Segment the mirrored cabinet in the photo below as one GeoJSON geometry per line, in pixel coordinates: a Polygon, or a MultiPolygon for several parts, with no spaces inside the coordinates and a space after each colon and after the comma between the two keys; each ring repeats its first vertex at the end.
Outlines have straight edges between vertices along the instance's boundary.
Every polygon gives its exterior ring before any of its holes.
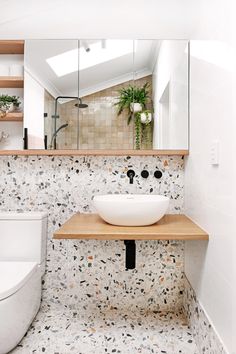
{"type": "Polygon", "coordinates": [[[82,39],[76,40],[46,40],[0,41],[0,150],[18,150],[27,149],[32,150],[61,151],[70,150],[113,152],[122,150],[137,151],[188,150],[188,116],[189,104],[188,100],[189,80],[189,44],[187,40],[154,40],[82,39]]]}

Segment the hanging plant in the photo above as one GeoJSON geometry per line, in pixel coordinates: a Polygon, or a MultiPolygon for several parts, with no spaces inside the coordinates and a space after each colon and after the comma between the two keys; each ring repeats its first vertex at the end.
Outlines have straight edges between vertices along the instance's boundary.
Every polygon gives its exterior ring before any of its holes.
{"type": "Polygon", "coordinates": [[[131,121],[134,114],[141,111],[146,109],[147,102],[149,98],[149,84],[147,81],[142,87],[132,86],[131,85],[126,88],[123,88],[119,90],[119,94],[118,101],[113,105],[118,106],[118,113],[117,111],[118,117],[123,111],[127,111],[128,116],[127,123],[129,125],[131,121]]]}
{"type": "MultiPolygon", "coordinates": [[[[137,124],[137,126],[139,130],[138,134],[139,138],[138,145],[140,146],[139,149],[142,147],[143,148],[151,148],[152,136],[152,126],[153,128],[152,119],[152,112],[149,110],[145,110],[147,111],[140,112],[136,114],[137,123],[139,119],[139,127],[137,124]]],[[[135,129],[137,129],[136,126],[135,124],[135,129]]],[[[136,147],[137,149],[137,145],[136,143],[136,147]]]]}
{"type": "Polygon", "coordinates": [[[142,124],[146,124],[146,125],[150,123],[152,120],[152,112],[149,110],[144,110],[146,111],[140,112],[140,119],[142,124]]]}
{"type": "Polygon", "coordinates": [[[138,114],[135,114],[135,146],[137,150],[140,150],[141,146],[141,139],[142,129],[141,125],[140,114],[136,113],[138,114]]]}

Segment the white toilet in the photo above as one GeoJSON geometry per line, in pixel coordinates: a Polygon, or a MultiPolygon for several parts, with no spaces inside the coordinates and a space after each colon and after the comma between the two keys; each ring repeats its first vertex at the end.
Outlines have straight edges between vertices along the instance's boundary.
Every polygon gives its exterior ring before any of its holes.
{"type": "Polygon", "coordinates": [[[17,212],[0,212],[0,354],[6,354],[18,344],[28,329],[39,309],[41,298],[41,278],[45,271],[46,249],[47,221],[47,214],[39,212],[15,213],[17,212]]]}

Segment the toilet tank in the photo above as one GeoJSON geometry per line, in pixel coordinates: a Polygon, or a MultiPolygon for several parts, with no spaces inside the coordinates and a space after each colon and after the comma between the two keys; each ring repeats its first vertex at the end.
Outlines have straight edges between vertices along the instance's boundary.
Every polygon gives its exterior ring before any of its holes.
{"type": "Polygon", "coordinates": [[[0,212],[0,261],[31,261],[36,262],[44,268],[45,268],[46,254],[47,230],[47,213],[43,212],[25,212],[21,213],[15,212],[0,212]]]}

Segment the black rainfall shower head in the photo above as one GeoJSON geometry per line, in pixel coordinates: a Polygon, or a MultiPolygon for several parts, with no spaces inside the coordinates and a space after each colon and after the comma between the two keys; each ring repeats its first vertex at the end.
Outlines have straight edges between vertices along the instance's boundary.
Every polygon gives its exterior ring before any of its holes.
{"type": "Polygon", "coordinates": [[[81,102],[83,101],[79,98],[79,105],[78,103],[74,105],[76,106],[74,107],[83,108],[81,109],[86,108],[89,106],[86,104],[81,102]]]}

